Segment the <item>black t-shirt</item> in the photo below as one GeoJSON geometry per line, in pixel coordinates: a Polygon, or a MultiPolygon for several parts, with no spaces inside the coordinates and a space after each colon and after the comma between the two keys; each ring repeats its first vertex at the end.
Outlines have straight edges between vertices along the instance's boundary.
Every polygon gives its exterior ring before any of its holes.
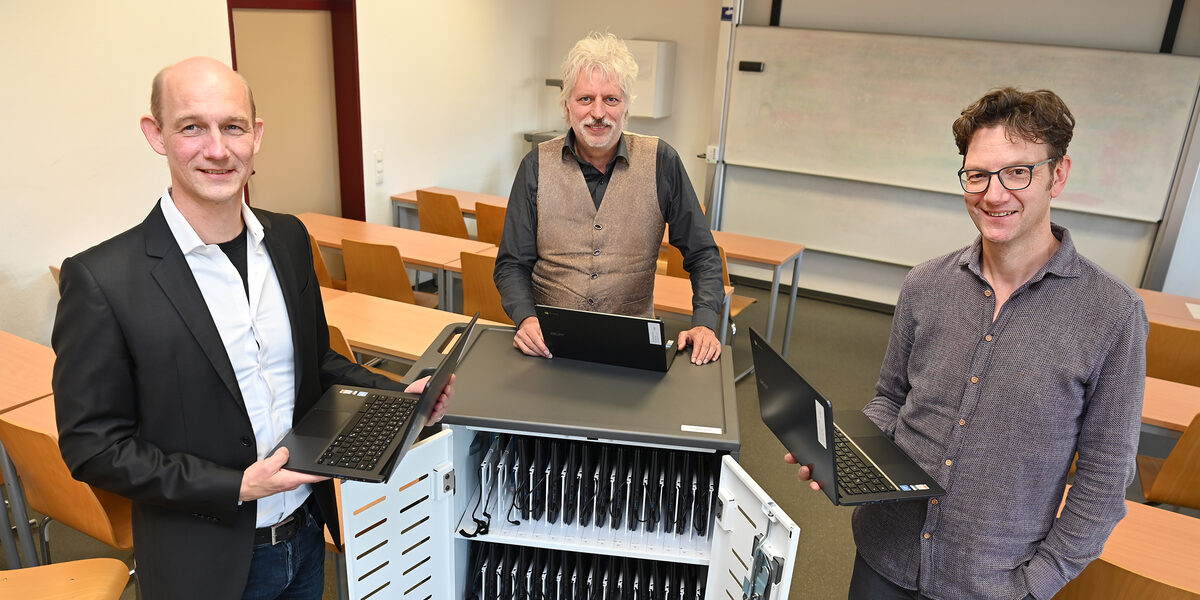
{"type": "Polygon", "coordinates": [[[220,248],[227,256],[238,271],[243,281],[244,289],[249,299],[248,284],[248,264],[246,244],[247,235],[246,228],[243,227],[240,234],[230,241],[217,244],[220,248]]]}

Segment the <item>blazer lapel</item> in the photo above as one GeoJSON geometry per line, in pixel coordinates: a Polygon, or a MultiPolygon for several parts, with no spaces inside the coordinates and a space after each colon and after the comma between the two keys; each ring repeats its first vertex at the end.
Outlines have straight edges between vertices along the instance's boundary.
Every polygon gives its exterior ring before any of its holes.
{"type": "Polygon", "coordinates": [[[160,208],[157,204],[143,224],[146,238],[146,251],[149,256],[160,260],[151,268],[151,274],[177,311],[211,363],[214,369],[236,402],[239,409],[246,415],[245,406],[233,368],[218,331],[188,264],[167,224],[160,208]]]}

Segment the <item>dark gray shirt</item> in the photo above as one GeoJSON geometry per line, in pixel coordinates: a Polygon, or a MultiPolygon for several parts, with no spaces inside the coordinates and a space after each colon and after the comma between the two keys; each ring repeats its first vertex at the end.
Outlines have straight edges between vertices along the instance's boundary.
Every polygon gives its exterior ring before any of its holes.
{"type": "MultiPolygon", "coordinates": [[[[668,240],[684,256],[684,267],[691,273],[693,314],[692,326],[706,326],[716,332],[724,296],[721,261],[706,218],[701,210],[695,193],[677,152],[660,138],[657,146],[656,163],[657,196],[660,208],[668,227],[668,240]]],[[[494,277],[505,310],[516,324],[535,314],[531,280],[533,267],[537,260],[537,220],[538,156],[535,150],[524,157],[515,177],[508,205],[504,230],[498,252],[494,277]]],[[[563,152],[576,159],[595,205],[599,208],[617,160],[629,161],[625,137],[621,137],[616,155],[603,173],[574,153],[574,131],[569,129],[563,152]]]]}
{"type": "Polygon", "coordinates": [[[984,598],[1017,599],[1029,594],[1047,600],[1101,553],[1105,540],[1125,513],[1124,492],[1133,479],[1145,376],[1145,347],[1148,325],[1140,297],[1128,286],[1077,253],[1066,229],[1053,225],[1053,233],[1063,243],[1046,265],[1012,295],[993,322],[995,296],[981,272],[981,242],[913,268],[902,287],[875,398],[863,410],[948,491],[936,501],[891,503],[857,508],[853,519],[854,539],[863,558],[883,576],[933,599],[984,598]],[[1075,479],[1060,518],[1055,518],[1075,451],[1079,454],[1075,479]]]}

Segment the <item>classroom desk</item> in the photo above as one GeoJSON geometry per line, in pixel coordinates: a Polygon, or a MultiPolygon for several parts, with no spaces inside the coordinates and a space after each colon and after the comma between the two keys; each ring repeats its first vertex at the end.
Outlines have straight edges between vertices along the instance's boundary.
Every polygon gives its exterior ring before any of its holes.
{"type": "MultiPolygon", "coordinates": [[[[48,396],[52,393],[51,381],[55,356],[52,349],[37,343],[0,330],[0,414],[10,411],[48,396]]],[[[0,543],[12,565],[34,566],[38,564],[36,550],[29,527],[23,492],[15,467],[0,443],[0,471],[4,479],[4,492],[10,505],[16,525],[17,537],[24,552],[24,560],[20,560],[8,513],[0,507],[0,543]]]]}
{"type": "Polygon", "coordinates": [[[449,293],[450,279],[445,268],[445,264],[459,259],[461,251],[476,252],[492,247],[489,243],[461,239],[413,230],[314,213],[303,213],[298,216],[321,247],[340,249],[343,239],[396,246],[408,267],[433,272],[438,279],[439,305],[449,310],[453,308],[453,294],[449,293]]]}
{"type": "MultiPolygon", "coordinates": [[[[476,203],[482,203],[507,207],[508,197],[437,187],[428,187],[421,190],[455,196],[464,215],[469,215],[473,216],[476,212],[476,203]]],[[[417,201],[416,190],[396,194],[391,196],[394,214],[394,224],[399,227],[409,228],[412,221],[411,217],[417,213],[417,201]]]]}
{"type": "Polygon", "coordinates": [[[768,311],[766,337],[768,341],[772,339],[779,288],[784,267],[791,265],[792,277],[782,350],[782,355],[786,357],[789,353],[798,288],[798,274],[805,245],[796,243],[780,241],[740,234],[713,230],[714,241],[725,249],[728,260],[751,265],[763,265],[772,269],[773,275],[768,311]]]}
{"type": "Polygon", "coordinates": [[[1200,386],[1200,299],[1191,298],[1149,290],[1137,289],[1144,302],[1150,327],[1147,343],[1147,375],[1196,386],[1200,386]]]}
{"type": "MultiPolygon", "coordinates": [[[[343,292],[325,303],[325,309],[327,322],[338,327],[344,334],[355,351],[387,359],[412,363],[426,351],[428,347],[447,325],[466,322],[470,319],[463,315],[419,306],[363,294],[343,292]]],[[[480,325],[499,326],[503,324],[480,319],[480,325]]]]}
{"type": "Polygon", "coordinates": [[[1196,414],[1200,413],[1200,387],[1193,386],[1147,376],[1142,411],[1143,430],[1150,429],[1152,433],[1177,440],[1188,426],[1196,414]]]}
{"type": "Polygon", "coordinates": [[[1190,598],[1200,593],[1200,526],[1200,519],[1155,507],[1126,501],[1127,515],[1116,526],[1106,543],[1100,557],[1090,565],[1056,597],[1070,598],[1190,598]],[[1162,585],[1129,587],[1132,582],[1130,574],[1162,585]],[[1132,595],[1156,587],[1152,595],[1132,595]]]}
{"type": "MultiPolygon", "coordinates": [[[[654,308],[656,312],[664,312],[690,316],[692,312],[692,293],[690,280],[658,274],[655,277],[654,300],[654,308]]],[[[724,297],[722,306],[721,323],[718,336],[722,344],[726,344],[731,299],[734,288],[730,286],[724,286],[724,297]]],[[[461,273],[461,258],[446,264],[447,272],[461,273]]],[[[493,257],[497,256],[498,248],[494,246],[477,253],[493,257]]]]}

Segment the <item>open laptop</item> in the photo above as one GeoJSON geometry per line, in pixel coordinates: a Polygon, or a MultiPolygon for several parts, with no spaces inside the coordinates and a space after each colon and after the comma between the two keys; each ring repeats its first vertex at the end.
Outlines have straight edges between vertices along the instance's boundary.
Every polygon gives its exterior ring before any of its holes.
{"type": "Polygon", "coordinates": [[[570,309],[541,305],[536,305],[535,309],[546,344],[553,356],[571,359],[664,372],[668,370],[677,353],[672,338],[667,336],[662,319],[630,316],[570,309]]]}
{"type": "Polygon", "coordinates": [[[944,495],[945,490],[860,411],[838,411],[836,423],[832,404],[814,388],[752,328],[749,329],[762,419],[800,464],[809,466],[814,479],[835,505],[856,505],[890,501],[921,499],[944,495]]]}
{"type": "Polygon", "coordinates": [[[433,407],[459,364],[478,317],[477,313],[469,322],[459,330],[458,340],[436,367],[424,391],[416,394],[388,390],[336,385],[330,387],[310,410],[280,442],[275,448],[287,446],[290,454],[286,468],[299,472],[367,482],[383,482],[389,477],[394,466],[412,446],[424,426],[433,407]]]}

